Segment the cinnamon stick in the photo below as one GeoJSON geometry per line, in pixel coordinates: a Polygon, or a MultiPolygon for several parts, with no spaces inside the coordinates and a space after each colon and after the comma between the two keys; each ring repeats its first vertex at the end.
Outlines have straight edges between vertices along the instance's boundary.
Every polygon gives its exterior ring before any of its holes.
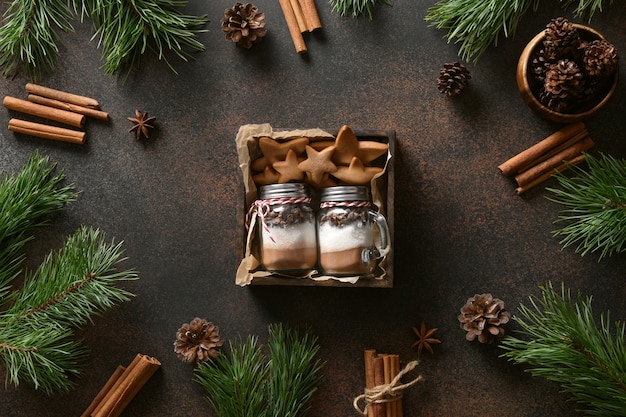
{"type": "Polygon", "coordinates": [[[91,417],[118,417],[124,410],[130,402],[159,367],[161,363],[156,359],[146,355],[138,354],[131,363],[115,382],[101,401],[92,412],[91,417]]]}
{"type": "MultiPolygon", "coordinates": [[[[385,385],[384,368],[384,360],[382,356],[376,356],[373,361],[374,375],[374,386],[385,385]]],[[[372,417],[386,417],[386,403],[372,403],[370,406],[373,412],[372,417]]]]}
{"type": "MultiPolygon", "coordinates": [[[[391,354],[391,364],[392,380],[399,374],[401,370],[400,365],[400,360],[398,354],[391,354]]],[[[401,398],[399,398],[391,403],[394,408],[394,417],[403,417],[403,412],[401,398]]]]}
{"type": "Polygon", "coordinates": [[[40,117],[76,127],[82,127],[84,122],[85,116],[81,114],[42,105],[23,100],[9,96],[6,96],[3,101],[4,108],[40,117]]]}
{"type": "Polygon", "coordinates": [[[105,384],[101,389],[88,407],[81,415],[81,417],[90,417],[92,413],[98,405],[104,398],[109,391],[114,385],[126,369],[126,367],[119,365],[114,372],[109,378],[105,384]]]}
{"type": "Polygon", "coordinates": [[[566,162],[564,162],[559,166],[555,168],[551,171],[545,173],[534,180],[522,186],[516,188],[514,192],[519,195],[529,190],[545,181],[554,175],[563,172],[568,169],[572,166],[577,165],[586,160],[586,156],[582,154],[566,162]]]}
{"type": "Polygon", "coordinates": [[[299,0],[300,6],[302,10],[307,27],[308,31],[311,32],[318,29],[322,27],[321,23],[314,0],[299,0]]]}
{"type": "Polygon", "coordinates": [[[28,101],[38,104],[56,108],[81,114],[101,120],[105,121],[109,121],[109,114],[106,112],[92,108],[78,105],[49,98],[33,94],[28,94],[28,101]]]}
{"type": "Polygon", "coordinates": [[[524,186],[548,172],[561,165],[565,161],[570,160],[594,146],[594,142],[588,137],[581,141],[577,142],[550,158],[538,164],[515,176],[515,179],[519,186],[524,186]]]}
{"type": "Polygon", "coordinates": [[[307,52],[307,48],[303,38],[302,33],[299,28],[297,20],[292,6],[291,5],[291,0],[279,0],[280,5],[288,27],[295,49],[298,54],[302,54],[307,52]]]}
{"type": "Polygon", "coordinates": [[[42,138],[80,144],[84,144],[86,137],[86,133],[81,131],[77,131],[69,129],[38,123],[17,119],[9,119],[8,129],[13,132],[42,138]]]}
{"type": "Polygon", "coordinates": [[[54,99],[60,101],[94,109],[99,109],[100,107],[98,101],[92,98],[82,96],[46,87],[31,83],[27,83],[25,87],[26,91],[33,94],[48,98],[54,99]]]}
{"type": "MultiPolygon", "coordinates": [[[[374,359],[377,355],[376,350],[372,349],[368,349],[364,351],[365,369],[365,385],[366,389],[370,389],[375,386],[374,369],[374,359]]],[[[374,417],[374,412],[372,407],[368,407],[368,417],[374,417]]]]}
{"type": "MultiPolygon", "coordinates": [[[[391,359],[390,355],[386,354],[382,355],[383,359],[384,371],[384,384],[390,384],[393,378],[391,370],[391,359]]],[[[395,417],[393,414],[394,409],[392,406],[393,402],[385,402],[386,413],[386,417],[395,417]]]]}
{"type": "Polygon", "coordinates": [[[522,167],[529,166],[543,154],[571,138],[577,134],[585,130],[585,126],[583,122],[578,122],[566,126],[553,134],[522,152],[516,155],[498,166],[501,172],[505,175],[510,175],[521,170],[522,167]]]}
{"type": "Polygon", "coordinates": [[[290,3],[295,16],[300,32],[303,33],[308,31],[308,29],[302,9],[298,0],[290,0],[290,3]]]}

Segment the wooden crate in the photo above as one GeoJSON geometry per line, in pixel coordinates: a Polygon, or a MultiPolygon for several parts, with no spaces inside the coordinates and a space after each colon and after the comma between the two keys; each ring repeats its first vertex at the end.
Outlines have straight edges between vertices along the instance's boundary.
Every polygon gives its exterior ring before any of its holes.
{"type": "MultiPolygon", "coordinates": [[[[383,185],[383,207],[379,207],[379,211],[385,216],[389,227],[391,248],[384,260],[384,272],[383,277],[367,277],[358,279],[355,283],[343,282],[334,279],[324,280],[316,280],[309,278],[301,278],[287,277],[276,274],[260,277],[254,277],[249,285],[323,286],[336,287],[360,287],[389,288],[393,287],[394,233],[394,176],[395,130],[353,130],[359,140],[376,141],[389,144],[388,158],[386,171],[378,180],[383,185]]],[[[249,208],[246,199],[245,190],[242,189],[237,216],[237,236],[240,242],[237,255],[239,259],[243,259],[246,252],[246,245],[247,231],[245,225],[246,216],[249,208]]],[[[336,130],[326,130],[333,135],[337,134],[336,130]]],[[[282,131],[288,129],[275,129],[275,131],[282,131]]],[[[239,270],[244,266],[240,265],[239,270]]]]}

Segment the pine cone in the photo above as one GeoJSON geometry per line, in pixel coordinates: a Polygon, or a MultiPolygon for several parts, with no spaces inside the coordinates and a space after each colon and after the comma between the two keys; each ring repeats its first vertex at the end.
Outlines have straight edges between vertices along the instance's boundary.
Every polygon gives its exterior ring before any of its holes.
{"type": "Polygon", "coordinates": [[[546,55],[545,49],[541,48],[540,50],[534,53],[531,62],[532,73],[535,79],[541,86],[544,82],[546,73],[552,64],[553,64],[546,55]]]}
{"type": "Polygon", "coordinates": [[[545,52],[548,59],[554,61],[565,57],[576,58],[581,43],[581,39],[578,31],[575,26],[563,17],[558,17],[550,21],[547,25],[545,31],[545,36],[543,42],[545,52]]]}
{"type": "Polygon", "coordinates": [[[558,100],[561,106],[569,107],[575,105],[580,98],[585,86],[584,77],[578,65],[574,61],[563,59],[552,65],[546,73],[546,77],[544,83],[544,95],[547,100],[558,100]]]}
{"type": "Polygon", "coordinates": [[[469,70],[464,66],[457,62],[451,63],[444,64],[444,67],[440,70],[440,74],[438,78],[438,88],[440,92],[449,96],[455,96],[461,93],[468,84],[471,77],[469,70]]]}
{"type": "Polygon", "coordinates": [[[479,343],[492,343],[496,337],[501,337],[504,333],[504,329],[500,326],[507,323],[510,319],[510,313],[504,309],[504,303],[502,300],[495,298],[490,294],[484,294],[480,295],[476,294],[474,297],[468,298],[467,302],[460,310],[461,314],[458,317],[462,328],[467,331],[466,338],[469,342],[478,338],[479,343]]]}
{"type": "Polygon", "coordinates": [[[195,366],[196,364],[205,362],[210,358],[216,358],[219,354],[219,350],[223,344],[223,340],[219,336],[219,328],[212,323],[200,318],[195,318],[189,323],[183,324],[176,334],[176,339],[174,343],[174,350],[181,360],[188,362],[195,366]]]}
{"type": "Polygon", "coordinates": [[[238,2],[231,8],[225,10],[223,19],[221,21],[222,28],[226,35],[226,39],[230,41],[235,42],[238,47],[249,48],[255,43],[259,43],[266,34],[265,25],[265,17],[264,13],[259,13],[258,8],[249,2],[245,4],[238,2]]]}
{"type": "Polygon", "coordinates": [[[618,52],[614,45],[605,40],[595,40],[586,44],[583,50],[582,63],[584,71],[591,77],[596,78],[606,77],[613,73],[616,70],[618,61],[618,52]]]}

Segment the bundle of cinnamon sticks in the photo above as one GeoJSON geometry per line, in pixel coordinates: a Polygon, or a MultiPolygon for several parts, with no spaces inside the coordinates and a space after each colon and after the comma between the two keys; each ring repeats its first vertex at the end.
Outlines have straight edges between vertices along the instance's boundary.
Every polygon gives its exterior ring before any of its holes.
{"type": "MultiPolygon", "coordinates": [[[[5,108],[78,128],[83,128],[86,116],[106,121],[110,120],[109,115],[100,109],[98,101],[94,99],[34,84],[28,83],[25,90],[29,93],[28,100],[24,100],[6,95],[3,102],[5,108]]],[[[14,132],[49,139],[79,144],[84,144],[86,137],[86,132],[47,124],[13,118],[9,120],[8,129],[14,132]]]]}
{"type": "Polygon", "coordinates": [[[115,371],[97,395],[89,406],[80,417],[116,417],[120,415],[139,391],[161,365],[157,359],[138,353],[128,367],[118,366],[115,371]]]}
{"type": "Polygon", "coordinates": [[[306,32],[312,32],[321,28],[321,22],[315,5],[314,0],[279,0],[289,31],[297,53],[302,54],[308,51],[303,35],[306,32]]]}
{"type": "Polygon", "coordinates": [[[566,126],[532,146],[499,165],[498,168],[504,175],[513,176],[518,186],[514,191],[519,195],[540,184],[556,174],[564,171],[573,165],[579,164],[585,160],[585,152],[595,145],[589,136],[584,123],[578,122],[566,126]]]}
{"type": "MultiPolygon", "coordinates": [[[[395,354],[380,354],[371,348],[364,351],[365,367],[365,388],[369,389],[386,384],[390,384],[393,379],[400,373],[400,364],[399,355],[395,354]]],[[[368,417],[402,417],[403,413],[401,400],[401,396],[390,401],[371,403],[367,408],[367,413],[368,417]]]]}

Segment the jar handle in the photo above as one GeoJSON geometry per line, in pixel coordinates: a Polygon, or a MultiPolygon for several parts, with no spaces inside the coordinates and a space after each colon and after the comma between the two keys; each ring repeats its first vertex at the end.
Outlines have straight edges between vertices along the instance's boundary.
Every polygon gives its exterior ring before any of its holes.
{"type": "Polygon", "coordinates": [[[374,260],[379,259],[387,255],[390,250],[390,234],[386,218],[380,213],[369,209],[369,215],[373,222],[375,222],[380,232],[380,247],[375,246],[362,252],[362,259],[364,263],[368,263],[374,260]]]}

